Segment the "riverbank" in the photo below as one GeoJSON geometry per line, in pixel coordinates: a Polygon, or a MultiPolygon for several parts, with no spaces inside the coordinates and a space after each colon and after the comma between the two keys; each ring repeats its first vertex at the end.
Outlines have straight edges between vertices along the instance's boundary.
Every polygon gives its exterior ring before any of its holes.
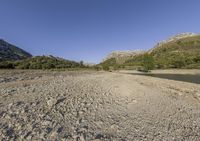
{"type": "Polygon", "coordinates": [[[142,75],[133,75],[116,72],[75,72],[37,71],[19,71],[0,70],[0,140],[19,140],[23,139],[28,140],[79,140],[83,141],[98,140],[136,140],[185,140],[198,141],[200,137],[200,85],[198,84],[172,80],[146,76],[142,75]]]}

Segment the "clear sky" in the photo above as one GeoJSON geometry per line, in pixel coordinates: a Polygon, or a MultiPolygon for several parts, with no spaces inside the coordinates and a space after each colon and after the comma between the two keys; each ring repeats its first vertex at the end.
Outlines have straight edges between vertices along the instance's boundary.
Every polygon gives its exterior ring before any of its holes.
{"type": "Polygon", "coordinates": [[[59,56],[64,58],[78,61],[83,60],[89,62],[93,62],[97,63],[109,53],[116,50],[124,50],[147,49],[152,48],[155,44],[157,42],[177,33],[190,32],[200,33],[200,0],[0,0],[0,38],[1,38],[24,49],[34,55],[50,55],[59,56]]]}

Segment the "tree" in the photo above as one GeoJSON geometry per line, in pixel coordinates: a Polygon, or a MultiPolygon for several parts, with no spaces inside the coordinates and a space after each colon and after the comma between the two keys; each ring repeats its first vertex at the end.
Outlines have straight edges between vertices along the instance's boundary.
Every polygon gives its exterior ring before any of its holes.
{"type": "Polygon", "coordinates": [[[150,54],[145,54],[143,57],[142,66],[143,64],[144,70],[142,71],[148,72],[154,68],[154,60],[153,56],[149,55],[150,54]]]}

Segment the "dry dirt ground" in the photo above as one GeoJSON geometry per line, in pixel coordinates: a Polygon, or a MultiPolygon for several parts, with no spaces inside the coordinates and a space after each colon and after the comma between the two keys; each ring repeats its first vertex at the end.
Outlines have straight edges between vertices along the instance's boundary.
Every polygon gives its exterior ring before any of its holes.
{"type": "Polygon", "coordinates": [[[148,141],[152,140],[157,141],[200,141],[200,85],[191,83],[177,81],[138,75],[133,75],[116,72],[62,72],[40,71],[0,70],[0,140],[31,140],[35,141],[46,140],[52,141],[56,140],[61,141],[120,141],[148,141]]]}

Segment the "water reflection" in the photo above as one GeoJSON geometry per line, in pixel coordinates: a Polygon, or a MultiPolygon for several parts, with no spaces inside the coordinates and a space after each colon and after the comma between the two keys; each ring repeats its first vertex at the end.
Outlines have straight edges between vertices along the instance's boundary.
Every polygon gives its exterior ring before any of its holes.
{"type": "Polygon", "coordinates": [[[151,73],[129,73],[127,74],[138,75],[143,75],[147,76],[160,78],[173,80],[180,81],[188,82],[193,83],[200,84],[200,75],[183,74],[159,74],[155,73],[157,74],[151,73]]]}

